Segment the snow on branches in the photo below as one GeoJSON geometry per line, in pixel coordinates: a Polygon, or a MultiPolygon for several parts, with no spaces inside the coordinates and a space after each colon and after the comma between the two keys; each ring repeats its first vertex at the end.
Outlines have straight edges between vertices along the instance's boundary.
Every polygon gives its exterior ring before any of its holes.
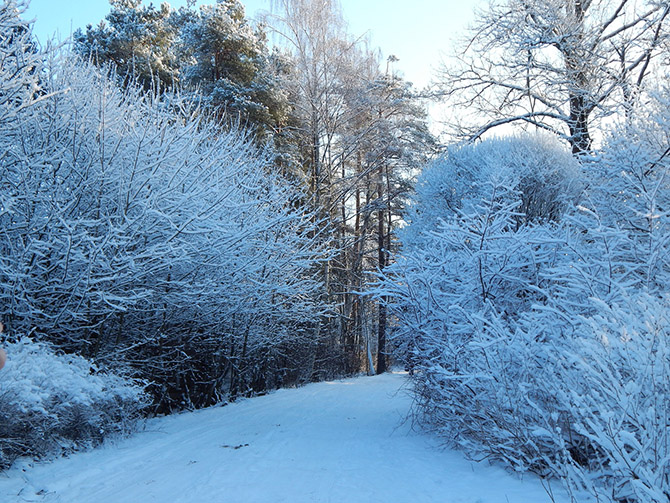
{"type": "MultiPolygon", "coordinates": [[[[150,389],[157,404],[166,409],[208,405],[227,396],[278,385],[285,379],[309,378],[310,367],[297,362],[310,361],[314,327],[326,307],[317,300],[321,285],[313,273],[326,254],[317,241],[319,232],[316,218],[298,204],[302,195],[273,172],[270,152],[259,151],[242,132],[221,130],[189,101],[170,93],[153,93],[131,84],[121,89],[110,75],[68,53],[43,56],[39,79],[43,98],[34,102],[29,95],[10,100],[0,92],[1,119],[12,123],[0,133],[0,190],[2,206],[0,213],[0,314],[10,330],[50,341],[58,347],[152,381],[150,389]]],[[[14,71],[21,82],[0,84],[17,89],[33,89],[34,73],[4,67],[28,53],[27,39],[19,37],[2,46],[10,56],[3,58],[1,72],[14,71]]]]}
{"type": "Polygon", "coordinates": [[[558,477],[576,494],[584,490],[607,500],[660,503],[670,496],[670,408],[670,357],[667,328],[670,305],[667,294],[668,259],[667,168],[667,106],[660,105],[655,115],[612,134],[605,151],[584,170],[561,147],[531,138],[487,141],[454,149],[423,172],[402,240],[403,256],[383,275],[377,293],[392,299],[389,308],[398,321],[394,339],[398,352],[414,375],[417,404],[427,422],[473,456],[498,460],[517,470],[558,477]]]}

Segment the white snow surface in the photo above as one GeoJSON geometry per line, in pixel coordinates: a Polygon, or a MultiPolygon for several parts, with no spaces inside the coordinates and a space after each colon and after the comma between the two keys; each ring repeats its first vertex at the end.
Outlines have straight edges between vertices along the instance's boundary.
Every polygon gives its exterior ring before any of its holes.
{"type": "MultiPolygon", "coordinates": [[[[437,438],[417,430],[406,419],[411,403],[406,375],[397,373],[314,384],[297,389],[286,389],[230,405],[154,419],[147,422],[146,429],[130,438],[119,440],[97,449],[46,463],[21,462],[0,476],[0,499],[3,503],[28,501],[74,503],[173,502],[187,503],[320,502],[354,502],[537,503],[552,501],[539,480],[527,474],[522,480],[498,467],[469,461],[461,453],[443,449],[437,438]]],[[[557,489],[554,494],[556,503],[568,503],[569,497],[557,489]]]]}

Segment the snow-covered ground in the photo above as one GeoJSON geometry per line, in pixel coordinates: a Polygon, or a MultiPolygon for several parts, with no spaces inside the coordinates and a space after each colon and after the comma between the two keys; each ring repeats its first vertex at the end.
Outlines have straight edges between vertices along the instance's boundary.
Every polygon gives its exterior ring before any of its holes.
{"type": "MultiPolygon", "coordinates": [[[[0,475],[0,502],[123,503],[171,502],[196,503],[311,502],[420,503],[539,503],[551,501],[538,479],[527,476],[522,481],[499,468],[467,461],[461,453],[441,449],[438,441],[427,434],[415,431],[404,419],[410,405],[403,374],[386,375],[315,384],[298,389],[283,390],[234,404],[149,421],[146,430],[132,437],[98,449],[36,466],[23,463],[0,475]]],[[[556,490],[553,497],[557,503],[570,501],[563,492],[556,490]]]]}

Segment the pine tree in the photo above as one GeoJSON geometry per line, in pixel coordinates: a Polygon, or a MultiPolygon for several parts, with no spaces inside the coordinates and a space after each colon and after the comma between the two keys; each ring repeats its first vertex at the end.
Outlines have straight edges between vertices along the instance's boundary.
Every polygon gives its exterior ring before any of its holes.
{"type": "Polygon", "coordinates": [[[98,26],[88,25],[85,31],[77,30],[74,35],[75,51],[86,57],[90,57],[95,64],[102,65],[110,62],[114,64],[119,75],[125,83],[136,80],[146,89],[166,88],[175,85],[179,80],[179,69],[174,50],[178,37],[178,33],[173,22],[175,12],[167,3],[163,3],[159,9],[154,8],[152,4],[143,7],[141,0],[110,0],[112,10],[98,26]]]}
{"type": "Polygon", "coordinates": [[[201,7],[199,11],[182,11],[181,45],[188,56],[181,68],[186,82],[202,91],[207,106],[219,117],[226,117],[230,120],[253,126],[261,133],[277,130],[286,122],[288,109],[280,89],[278,79],[279,61],[268,51],[266,37],[261,28],[254,28],[246,18],[243,5],[237,0],[219,0],[216,4],[201,7]]]}

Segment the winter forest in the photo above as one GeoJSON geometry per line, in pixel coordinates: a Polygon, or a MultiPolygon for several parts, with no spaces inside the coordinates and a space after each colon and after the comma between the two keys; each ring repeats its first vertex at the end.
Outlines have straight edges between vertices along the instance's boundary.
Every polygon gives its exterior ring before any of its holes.
{"type": "Polygon", "coordinates": [[[0,470],[27,456],[37,459],[97,446],[109,436],[132,433],[144,418],[202,408],[322,380],[403,369],[409,373],[417,424],[469,456],[560,482],[576,502],[585,493],[601,502],[667,503],[670,499],[670,237],[670,3],[666,0],[494,0],[480,10],[458,49],[437,63],[432,85],[419,90],[402,76],[401,65],[349,30],[338,0],[275,0],[263,19],[248,19],[242,0],[213,0],[207,5],[176,8],[133,0],[110,0],[109,15],[75,31],[67,41],[38,42],[20,0],[2,0],[0,7],[0,297],[1,345],[9,357],[0,374],[0,470]],[[446,119],[429,126],[428,104],[447,109],[446,119]]]}

